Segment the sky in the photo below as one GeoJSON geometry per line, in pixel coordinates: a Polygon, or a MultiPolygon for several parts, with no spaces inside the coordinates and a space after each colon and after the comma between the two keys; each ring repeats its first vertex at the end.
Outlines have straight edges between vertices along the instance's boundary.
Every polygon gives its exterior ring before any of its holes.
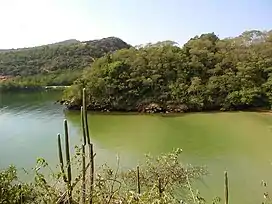
{"type": "Polygon", "coordinates": [[[0,0],[0,49],[4,49],[25,47],[29,47],[52,43],[69,39],[75,39],[83,41],[102,38],[112,36],[118,37],[130,44],[135,45],[145,44],[149,42],[153,43],[158,41],[169,40],[177,42],[181,45],[187,42],[190,38],[203,33],[213,32],[221,38],[236,36],[247,30],[257,29],[258,30],[272,30],[272,0],[0,0]]]}

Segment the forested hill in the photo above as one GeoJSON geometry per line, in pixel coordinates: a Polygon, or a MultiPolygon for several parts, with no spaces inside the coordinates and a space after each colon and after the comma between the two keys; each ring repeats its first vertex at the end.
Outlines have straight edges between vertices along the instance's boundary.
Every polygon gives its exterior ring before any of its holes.
{"type": "Polygon", "coordinates": [[[85,87],[88,98],[88,108],[96,110],[152,111],[191,111],[240,109],[262,107],[272,107],[272,32],[263,32],[254,30],[245,32],[237,37],[232,38],[220,39],[213,33],[204,34],[191,39],[181,48],[170,41],[153,44],[141,47],[120,50],[99,59],[94,62],[91,68],[87,69],[81,79],[77,80],[71,88],[66,91],[67,104],[69,108],[80,108],[82,87],[85,87]]]}
{"type": "Polygon", "coordinates": [[[89,65],[96,58],[103,57],[106,53],[115,51],[124,48],[128,48],[131,46],[126,43],[120,39],[115,37],[109,37],[104,39],[81,42],[74,39],[61,42],[53,44],[36,47],[28,48],[17,49],[7,50],[0,50],[0,76],[29,76],[39,74],[45,74],[59,72],[67,70],[71,71],[74,70],[82,69],[89,65]]]}

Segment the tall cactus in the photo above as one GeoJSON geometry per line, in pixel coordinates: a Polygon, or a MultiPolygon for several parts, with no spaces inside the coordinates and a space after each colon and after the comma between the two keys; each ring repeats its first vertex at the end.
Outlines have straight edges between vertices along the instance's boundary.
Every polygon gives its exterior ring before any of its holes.
{"type": "Polygon", "coordinates": [[[140,175],[139,166],[137,166],[137,190],[139,195],[141,191],[140,188],[140,175]]]}
{"type": "Polygon", "coordinates": [[[62,149],[61,140],[61,136],[62,135],[58,134],[58,151],[60,167],[61,172],[63,175],[63,179],[64,181],[67,185],[68,203],[71,204],[72,202],[72,187],[71,183],[72,177],[71,167],[70,156],[69,139],[68,126],[67,120],[64,120],[64,128],[65,142],[65,146],[66,164],[66,171],[65,173],[64,166],[63,156],[62,149]]]}
{"type": "Polygon", "coordinates": [[[158,179],[158,184],[159,196],[162,197],[163,190],[162,187],[162,181],[160,177],[158,179]]]}
{"type": "Polygon", "coordinates": [[[84,87],[82,97],[82,102],[83,106],[82,109],[82,119],[83,137],[83,141],[87,139],[87,143],[89,147],[89,158],[91,166],[90,171],[90,204],[94,203],[93,202],[93,197],[94,179],[94,156],[93,145],[91,142],[89,133],[88,120],[87,110],[86,97],[86,90],[84,87]]]}
{"type": "Polygon", "coordinates": [[[224,181],[225,195],[225,204],[228,204],[229,202],[229,193],[228,178],[228,174],[226,170],[224,173],[224,179],[225,183],[224,181]]]}
{"type": "Polygon", "coordinates": [[[64,126],[65,142],[65,147],[66,157],[67,173],[67,177],[68,193],[68,202],[71,203],[72,201],[72,188],[71,183],[72,177],[71,166],[70,155],[69,140],[68,125],[67,120],[64,120],[64,126]]]}
{"type": "Polygon", "coordinates": [[[90,177],[90,204],[92,204],[93,193],[94,183],[94,155],[93,148],[93,144],[91,144],[93,143],[89,144],[90,162],[91,162],[90,177]]]}
{"type": "Polygon", "coordinates": [[[67,180],[67,178],[64,170],[64,166],[63,157],[62,150],[61,141],[61,137],[60,139],[61,135],[59,133],[58,135],[58,149],[59,157],[60,169],[63,176],[63,180],[66,184],[67,180]]]}
{"type": "Polygon", "coordinates": [[[85,147],[86,143],[86,137],[85,124],[84,119],[85,121],[84,117],[85,119],[85,115],[83,106],[81,106],[81,122],[82,128],[83,140],[83,144],[85,147]]]}
{"type": "Polygon", "coordinates": [[[85,123],[85,115],[84,110],[82,105],[81,107],[81,118],[82,132],[83,136],[82,153],[82,204],[85,204],[86,202],[86,158],[85,160],[86,156],[85,149],[86,144],[86,140],[85,123]]]}
{"type": "Polygon", "coordinates": [[[85,150],[85,146],[86,145],[82,144],[82,204],[85,204],[86,202],[86,165],[85,156],[86,158],[85,150]]]}
{"type": "MultiPolygon", "coordinates": [[[[82,101],[83,105],[81,108],[81,119],[83,139],[82,150],[82,203],[85,204],[86,202],[86,172],[89,166],[90,166],[90,197],[89,199],[91,204],[93,203],[93,199],[94,177],[94,159],[95,153],[94,155],[93,145],[91,142],[89,133],[88,120],[87,112],[86,97],[86,91],[84,87],[83,92],[83,99],[82,101]],[[88,143],[89,155],[90,164],[86,165],[86,155],[85,148],[88,143]]],[[[58,134],[58,144],[59,160],[60,164],[61,172],[63,175],[63,179],[64,181],[67,185],[68,203],[72,204],[72,192],[73,188],[76,184],[79,178],[76,178],[76,179],[72,186],[72,175],[70,155],[69,138],[68,125],[67,120],[64,120],[64,128],[65,144],[66,166],[66,171],[65,173],[64,164],[62,150],[60,134],[58,134]]],[[[65,197],[61,197],[58,202],[61,202],[62,198],[64,198],[65,197]]],[[[65,193],[64,196],[66,196],[65,193]]]]}
{"type": "Polygon", "coordinates": [[[88,144],[90,144],[90,138],[89,134],[88,119],[87,112],[86,97],[86,91],[84,87],[83,91],[83,95],[82,100],[83,100],[82,102],[83,106],[84,120],[85,136],[86,134],[88,144]]]}

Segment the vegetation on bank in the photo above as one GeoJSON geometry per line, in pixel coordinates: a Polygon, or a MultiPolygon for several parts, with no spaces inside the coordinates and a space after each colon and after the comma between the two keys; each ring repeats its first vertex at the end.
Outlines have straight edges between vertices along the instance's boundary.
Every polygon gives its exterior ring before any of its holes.
{"type": "Polygon", "coordinates": [[[63,85],[61,86],[71,85],[75,80],[81,76],[83,69],[89,66],[97,58],[101,57],[110,52],[125,48],[129,48],[131,46],[118,38],[110,37],[99,40],[95,40],[82,42],[74,40],[70,40],[58,43],[36,47],[19,49],[5,50],[0,51],[0,90],[14,90],[27,88],[32,89],[36,89],[45,86],[54,86],[63,85]]]}
{"type": "Polygon", "coordinates": [[[270,108],[272,104],[272,32],[263,32],[254,30],[242,33],[239,37],[220,39],[213,33],[204,34],[191,39],[182,47],[177,46],[174,42],[168,41],[120,50],[96,60],[91,67],[87,68],[81,78],[75,81],[73,85],[65,92],[66,106],[71,109],[80,109],[82,96],[80,90],[85,86],[88,97],[88,109],[95,110],[135,111],[156,112],[173,112],[215,110],[231,110],[253,108],[270,108]]]}
{"type": "MultiPolygon", "coordinates": [[[[37,165],[33,169],[34,177],[34,181],[30,182],[21,182],[17,173],[17,169],[13,166],[0,171],[0,203],[5,204],[32,203],[30,204],[53,203],[88,203],[99,204],[113,204],[117,203],[132,204],[142,204],[159,203],[163,204],[194,203],[207,203],[200,195],[197,190],[192,188],[193,183],[207,174],[206,168],[187,165],[183,165],[179,160],[180,150],[176,150],[171,153],[162,155],[157,158],[146,156],[146,165],[144,163],[137,168],[124,171],[117,160],[117,168],[112,168],[106,165],[106,164],[96,168],[93,188],[90,188],[90,178],[89,169],[85,174],[85,182],[82,186],[82,170],[77,170],[77,173],[73,172],[77,177],[71,181],[72,191],[68,193],[70,187],[67,187],[67,171],[52,172],[52,170],[45,160],[41,159],[37,159],[37,165]],[[43,171],[50,171],[50,175],[46,176],[43,171]],[[66,181],[62,180],[66,177],[66,181]]],[[[77,154],[71,160],[71,164],[77,169],[81,169],[82,163],[82,157],[81,148],[77,154]]],[[[215,198],[214,203],[220,202],[220,198],[215,198]]],[[[89,162],[88,157],[84,155],[86,158],[86,164],[89,162]]],[[[65,170],[68,165],[64,165],[65,170]]]]}
{"type": "Polygon", "coordinates": [[[71,85],[74,81],[82,75],[82,70],[67,70],[65,71],[59,71],[54,73],[46,74],[42,74],[31,76],[24,77],[20,76],[11,78],[0,82],[0,90],[3,91],[10,91],[26,89],[29,90],[33,90],[42,89],[47,86],[67,86],[71,85]]]}
{"type": "Polygon", "coordinates": [[[39,46],[39,47],[16,49],[0,51],[0,75],[13,76],[28,76],[40,74],[46,74],[51,73],[57,71],[75,70],[82,69],[88,66],[97,58],[102,57],[106,53],[115,51],[121,49],[131,47],[126,43],[118,38],[110,37],[99,40],[95,40],[82,42],[74,40],[71,40],[49,45],[39,46]]]}

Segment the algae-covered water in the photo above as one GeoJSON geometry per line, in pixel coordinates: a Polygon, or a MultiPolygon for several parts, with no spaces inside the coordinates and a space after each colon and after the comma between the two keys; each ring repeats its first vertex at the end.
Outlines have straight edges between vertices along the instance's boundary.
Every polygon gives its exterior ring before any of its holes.
{"type": "MultiPolygon", "coordinates": [[[[163,115],[113,114],[105,114],[89,113],[89,120],[90,131],[97,155],[96,160],[97,166],[106,162],[114,166],[116,162],[116,155],[119,155],[121,164],[124,168],[132,168],[142,161],[146,152],[155,155],[166,152],[178,147],[183,149],[181,160],[186,163],[206,166],[211,174],[197,185],[201,194],[210,200],[214,196],[223,196],[223,177],[225,169],[229,172],[230,188],[230,203],[245,204],[261,203],[265,190],[261,186],[261,180],[268,181],[268,190],[272,181],[272,115],[263,113],[245,112],[225,112],[223,113],[199,113],[170,116],[163,115]]],[[[61,96],[59,91],[48,91],[46,92],[34,92],[0,93],[0,168],[6,167],[10,164],[14,164],[18,167],[29,169],[34,166],[37,158],[43,157],[53,166],[57,164],[57,133],[63,133],[62,123],[65,117],[68,121],[72,145],[80,145],[80,116],[78,111],[67,111],[60,105],[53,103],[61,96]]]]}

